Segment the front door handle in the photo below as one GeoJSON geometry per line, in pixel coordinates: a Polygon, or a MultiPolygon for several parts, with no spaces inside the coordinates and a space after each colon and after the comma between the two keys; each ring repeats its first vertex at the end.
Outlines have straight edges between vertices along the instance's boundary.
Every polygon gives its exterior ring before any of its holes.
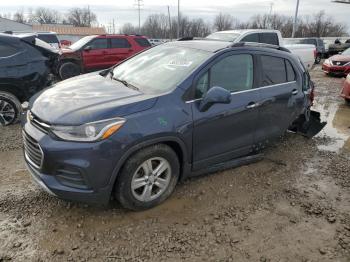
{"type": "Polygon", "coordinates": [[[297,95],[298,94],[298,90],[296,89],[295,88],[292,92],[292,95],[297,95]]]}

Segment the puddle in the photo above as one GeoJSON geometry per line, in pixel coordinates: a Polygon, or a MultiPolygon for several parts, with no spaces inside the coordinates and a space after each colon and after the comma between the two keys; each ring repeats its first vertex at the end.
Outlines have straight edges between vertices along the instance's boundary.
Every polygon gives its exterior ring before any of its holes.
{"type": "Polygon", "coordinates": [[[322,121],[327,121],[327,125],[325,127],[316,137],[321,138],[328,138],[332,139],[325,144],[318,145],[318,149],[326,151],[337,152],[337,153],[342,149],[350,150],[350,107],[344,104],[339,105],[337,104],[331,104],[325,105],[321,104],[317,104],[314,106],[314,110],[320,112],[322,121]]]}

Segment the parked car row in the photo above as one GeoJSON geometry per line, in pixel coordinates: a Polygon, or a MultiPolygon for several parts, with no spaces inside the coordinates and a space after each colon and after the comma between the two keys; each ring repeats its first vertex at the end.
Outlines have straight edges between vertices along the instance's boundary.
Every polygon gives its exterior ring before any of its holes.
{"type": "Polygon", "coordinates": [[[68,47],[64,48],[60,57],[58,73],[62,80],[84,73],[108,68],[143,50],[152,47],[146,37],[135,35],[93,35],[84,37],[68,47]]]}
{"type": "Polygon", "coordinates": [[[233,43],[244,42],[254,42],[284,47],[291,51],[294,54],[303,62],[304,66],[308,69],[312,68],[315,62],[316,56],[316,49],[314,45],[302,44],[285,44],[280,31],[276,30],[256,30],[232,30],[226,31],[216,32],[207,36],[207,39],[218,40],[229,41],[233,43]]]}

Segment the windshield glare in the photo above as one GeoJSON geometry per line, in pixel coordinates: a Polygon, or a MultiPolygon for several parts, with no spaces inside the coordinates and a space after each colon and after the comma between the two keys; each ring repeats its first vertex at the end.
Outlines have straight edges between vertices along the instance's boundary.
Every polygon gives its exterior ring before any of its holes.
{"type": "Polygon", "coordinates": [[[216,40],[218,40],[232,42],[238,37],[241,35],[237,33],[223,33],[218,32],[211,34],[205,38],[216,40]]]}
{"type": "Polygon", "coordinates": [[[84,46],[86,44],[91,40],[96,37],[94,36],[87,36],[83,38],[82,38],[70,46],[69,47],[70,49],[77,50],[84,46]]]}
{"type": "Polygon", "coordinates": [[[172,90],[190,75],[190,73],[212,55],[212,53],[201,50],[166,44],[152,48],[128,60],[116,67],[113,71],[113,77],[117,79],[126,81],[131,85],[136,87],[145,93],[154,94],[164,93],[172,90]]]}

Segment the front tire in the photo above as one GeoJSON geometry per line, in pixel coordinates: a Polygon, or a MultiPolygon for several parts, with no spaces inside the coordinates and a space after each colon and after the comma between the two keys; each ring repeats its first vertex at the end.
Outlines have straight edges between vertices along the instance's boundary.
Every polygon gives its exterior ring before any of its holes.
{"type": "Polygon", "coordinates": [[[135,211],[148,209],[158,205],[167,199],[173,191],[178,181],[180,170],[180,166],[178,158],[176,154],[169,146],[162,144],[158,144],[140,150],[129,158],[126,162],[116,182],[115,195],[117,199],[122,205],[124,207],[135,211]]]}
{"type": "Polygon", "coordinates": [[[10,93],[2,91],[0,91],[0,126],[7,126],[15,123],[19,120],[22,109],[20,101],[13,95],[10,93]]]}
{"type": "Polygon", "coordinates": [[[77,76],[80,74],[81,70],[80,71],[80,66],[75,63],[71,62],[63,62],[60,66],[58,72],[59,70],[59,75],[62,80],[64,80],[72,77],[77,76]]]}

